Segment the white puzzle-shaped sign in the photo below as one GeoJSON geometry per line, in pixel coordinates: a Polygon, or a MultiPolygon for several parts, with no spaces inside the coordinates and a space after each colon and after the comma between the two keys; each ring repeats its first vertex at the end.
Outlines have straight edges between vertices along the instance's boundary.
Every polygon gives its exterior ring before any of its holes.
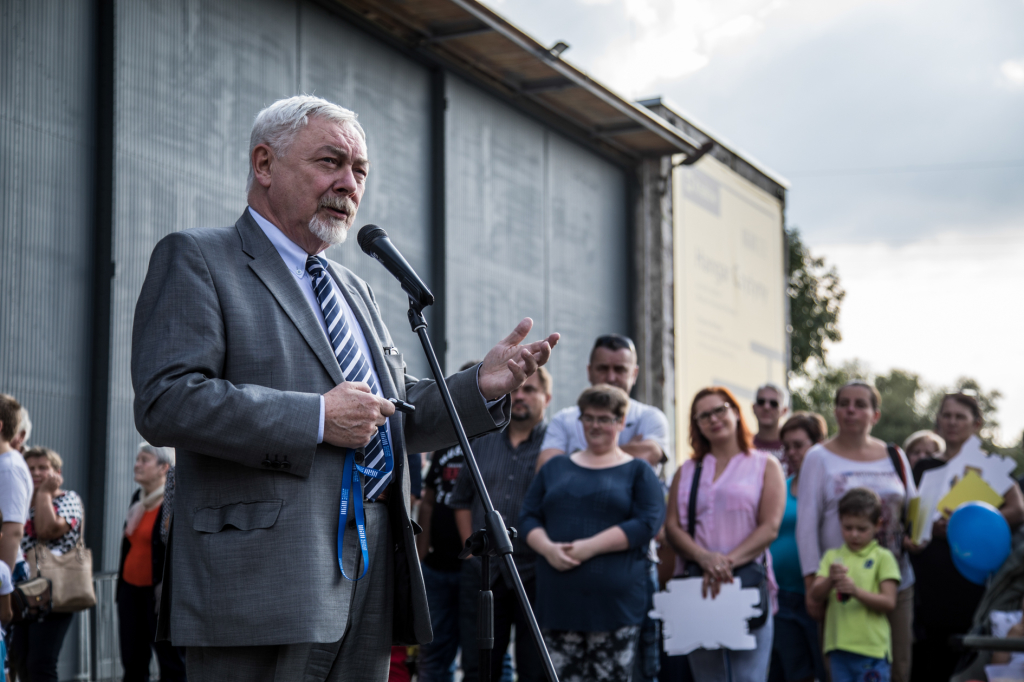
{"type": "Polygon", "coordinates": [[[702,577],[670,580],[667,584],[666,591],[654,594],[654,608],[649,615],[663,621],[664,651],[670,655],[685,655],[698,648],[712,649],[751,650],[756,649],[756,639],[749,631],[747,619],[759,615],[760,590],[756,588],[741,588],[739,580],[721,585],[721,590],[715,599],[701,597],[702,577]]]}

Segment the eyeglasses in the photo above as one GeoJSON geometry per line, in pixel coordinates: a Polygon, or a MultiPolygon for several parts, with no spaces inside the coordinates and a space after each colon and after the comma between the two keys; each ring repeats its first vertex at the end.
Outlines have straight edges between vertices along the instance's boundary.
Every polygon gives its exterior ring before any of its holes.
{"type": "Polygon", "coordinates": [[[763,407],[769,404],[773,409],[777,409],[779,406],[779,401],[774,399],[757,398],[755,402],[759,406],[763,407]]]}
{"type": "Polygon", "coordinates": [[[582,423],[588,426],[596,424],[602,426],[609,426],[619,421],[619,418],[610,416],[596,416],[589,414],[582,414],[579,419],[582,423]]]}
{"type": "Polygon", "coordinates": [[[696,417],[698,424],[706,424],[710,423],[712,419],[722,419],[729,410],[731,406],[728,404],[724,404],[711,410],[700,413],[696,417]]]}

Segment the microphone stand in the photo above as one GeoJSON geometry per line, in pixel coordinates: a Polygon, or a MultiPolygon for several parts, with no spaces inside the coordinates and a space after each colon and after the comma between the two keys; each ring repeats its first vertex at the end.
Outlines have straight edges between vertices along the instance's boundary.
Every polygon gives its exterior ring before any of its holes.
{"type": "MultiPolygon", "coordinates": [[[[482,563],[478,618],[479,678],[480,682],[491,682],[491,660],[494,638],[494,624],[493,595],[490,590],[490,557],[497,557],[504,565],[506,575],[512,579],[518,604],[528,621],[532,636],[543,663],[548,681],[559,682],[556,673],[512,556],[513,550],[509,531],[506,527],[499,512],[495,510],[486,487],[427,333],[427,324],[422,314],[423,305],[410,297],[408,315],[412,330],[419,338],[452,424],[456,432],[477,492],[484,509],[485,528],[477,531],[468,539],[460,558],[465,558],[471,553],[482,558],[482,563]]],[[[510,529],[514,537],[516,529],[510,529]]]]}

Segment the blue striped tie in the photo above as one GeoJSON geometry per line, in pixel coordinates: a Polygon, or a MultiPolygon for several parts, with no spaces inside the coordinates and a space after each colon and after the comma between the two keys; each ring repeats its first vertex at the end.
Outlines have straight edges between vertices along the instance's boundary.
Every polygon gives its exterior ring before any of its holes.
{"type": "MultiPolygon", "coordinates": [[[[368,360],[361,351],[346,319],[339,295],[326,269],[326,261],[316,256],[309,256],[306,262],[306,269],[310,276],[315,294],[323,313],[331,346],[336,356],[346,381],[367,383],[375,396],[383,396],[380,388],[374,377],[368,360]]],[[[363,467],[383,470],[386,462],[379,430],[365,448],[363,467]]],[[[365,496],[373,501],[392,479],[391,471],[375,481],[365,496]]]]}

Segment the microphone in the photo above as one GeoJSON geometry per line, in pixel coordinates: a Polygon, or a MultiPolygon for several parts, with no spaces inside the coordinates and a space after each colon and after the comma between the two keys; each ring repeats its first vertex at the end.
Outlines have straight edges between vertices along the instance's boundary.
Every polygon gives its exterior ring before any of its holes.
{"type": "Polygon", "coordinates": [[[390,240],[385,230],[375,225],[367,224],[360,229],[357,238],[360,248],[367,254],[378,260],[393,275],[398,279],[403,289],[420,308],[432,305],[434,301],[434,296],[390,240]]]}

